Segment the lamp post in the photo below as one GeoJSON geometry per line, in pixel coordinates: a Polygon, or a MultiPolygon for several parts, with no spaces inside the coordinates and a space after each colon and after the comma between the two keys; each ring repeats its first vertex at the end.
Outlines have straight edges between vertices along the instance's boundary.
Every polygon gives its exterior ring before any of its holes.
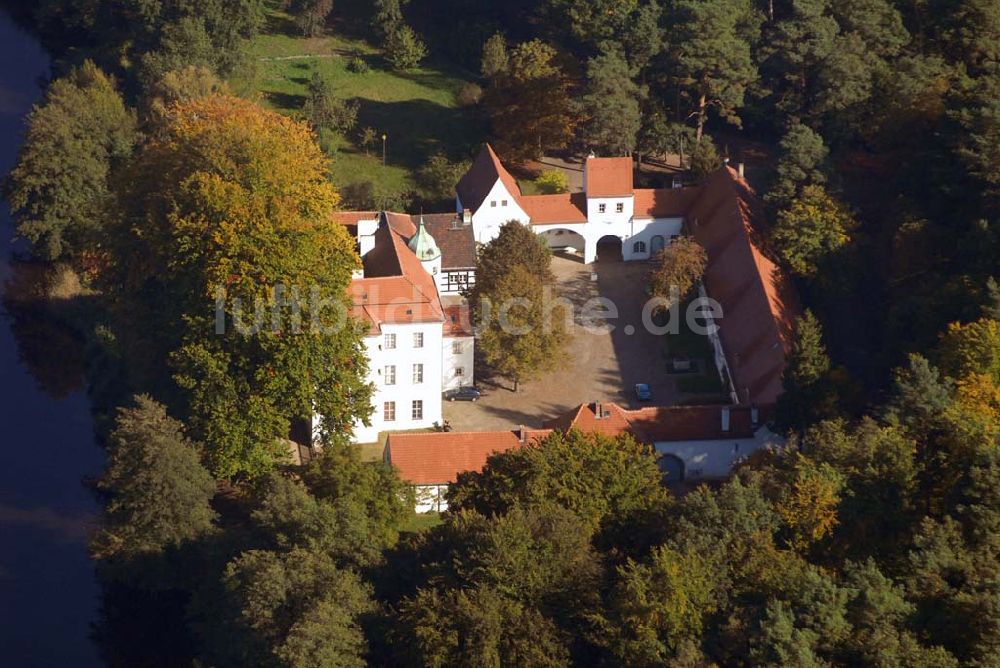
{"type": "Polygon", "coordinates": [[[387,136],[384,132],[381,136],[383,143],[383,165],[387,164],[386,163],[386,144],[387,136]]]}

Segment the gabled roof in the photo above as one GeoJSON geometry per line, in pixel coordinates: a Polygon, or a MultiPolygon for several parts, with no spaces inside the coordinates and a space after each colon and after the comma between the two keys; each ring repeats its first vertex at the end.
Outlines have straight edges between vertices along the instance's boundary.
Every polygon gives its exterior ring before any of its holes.
{"type": "Polygon", "coordinates": [[[591,157],[586,159],[585,168],[585,181],[584,186],[587,197],[625,197],[633,194],[633,162],[631,157],[603,158],[591,157]]]}
{"type": "Polygon", "coordinates": [[[489,456],[496,452],[502,452],[534,441],[550,432],[544,430],[523,430],[519,432],[511,431],[400,433],[389,434],[386,445],[386,460],[398,470],[401,479],[412,484],[421,485],[448,484],[455,481],[460,472],[482,470],[489,456]]]}
{"type": "Polygon", "coordinates": [[[474,211],[478,210],[498,179],[501,181],[506,189],[516,201],[520,199],[521,192],[516,180],[503,166],[492,147],[487,143],[473,162],[469,169],[461,178],[456,187],[457,193],[463,207],[474,211]]]}
{"type": "Polygon", "coordinates": [[[569,224],[587,223],[586,210],[586,196],[582,193],[564,193],[562,194],[538,195],[526,195],[521,197],[520,204],[529,217],[531,224],[535,225],[564,223],[569,224]]]}
{"type": "Polygon", "coordinates": [[[697,188],[664,188],[660,189],[635,189],[634,194],[634,218],[654,218],[683,217],[686,213],[698,192],[697,188]]]}
{"type": "Polygon", "coordinates": [[[721,304],[724,313],[720,324],[720,335],[739,400],[764,405],[774,403],[782,391],[782,372],[793,345],[795,320],[800,311],[794,290],[788,277],[765,253],[762,237],[763,214],[760,204],[749,185],[732,169],[723,167],[707,177],[687,215],[688,229],[707,252],[708,262],[704,278],[707,293],[721,304]]]}
{"type": "Polygon", "coordinates": [[[376,220],[379,215],[379,211],[343,211],[341,212],[333,212],[332,217],[333,221],[340,224],[351,226],[356,226],[359,221],[376,220]]]}
{"type": "Polygon", "coordinates": [[[444,315],[433,277],[425,271],[421,263],[406,245],[401,236],[387,225],[383,225],[376,231],[374,248],[364,257],[364,278],[353,280],[349,287],[354,316],[369,323],[371,334],[378,333],[384,323],[397,324],[423,322],[444,322],[444,315]]]}
{"type": "Polygon", "coordinates": [[[595,432],[612,438],[628,433],[637,440],[648,443],[697,440],[726,440],[752,437],[757,426],[752,423],[750,406],[721,406],[717,405],[697,406],[646,407],[633,410],[623,408],[612,402],[597,404],[584,404],[546,423],[546,427],[565,431],[571,428],[590,433],[595,432]],[[725,409],[729,412],[730,427],[728,431],[722,431],[722,414],[725,409]]]}

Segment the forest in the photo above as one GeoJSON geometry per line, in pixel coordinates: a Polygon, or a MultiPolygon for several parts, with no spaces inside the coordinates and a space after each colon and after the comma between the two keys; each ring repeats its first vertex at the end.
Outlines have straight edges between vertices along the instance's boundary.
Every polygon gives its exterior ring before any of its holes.
{"type": "Polygon", "coordinates": [[[3,185],[28,261],[72,271],[86,287],[88,308],[72,317],[85,352],[90,397],[109,462],[94,487],[106,511],[91,546],[103,588],[102,616],[94,633],[108,665],[327,666],[397,665],[872,666],[1000,666],[1000,31],[998,0],[296,0],[40,0],[10,8],[55,58],[43,99],[28,116],[22,153],[3,185]],[[404,483],[383,463],[362,461],[348,441],[352,423],[367,411],[370,394],[360,326],[314,336],[214,334],[215,287],[248,304],[275,300],[270,285],[321,285],[329,299],[342,300],[358,260],[351,237],[329,214],[347,208],[439,206],[483,140],[524,166],[543,155],[634,155],[639,162],[685,153],[694,180],[729,160],[742,162],[767,211],[766,247],[793,277],[803,308],[775,422],[789,446],[745,461],[728,481],[673,498],[664,490],[653,450],[632,440],[571,432],[489,458],[485,470],[461,475],[439,525],[419,528],[404,483]],[[334,39],[367,46],[344,66],[357,76],[394,72],[385,82],[441,82],[423,67],[450,72],[446,104],[425,100],[410,120],[459,127],[453,139],[405,144],[393,172],[379,170],[377,115],[318,73],[303,79],[293,100],[264,91],[257,46],[278,25],[303,40],[334,39]],[[324,452],[303,466],[288,463],[286,438],[297,421],[317,414],[324,452]],[[364,166],[350,182],[337,161],[364,166]]]}

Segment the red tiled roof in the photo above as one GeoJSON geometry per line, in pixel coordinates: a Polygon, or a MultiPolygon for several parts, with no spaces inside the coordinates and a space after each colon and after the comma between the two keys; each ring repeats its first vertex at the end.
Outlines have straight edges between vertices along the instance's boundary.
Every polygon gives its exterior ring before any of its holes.
{"type": "Polygon", "coordinates": [[[634,217],[639,218],[646,217],[650,218],[683,217],[687,211],[698,192],[697,188],[664,188],[662,189],[635,189],[634,194],[634,217]]]}
{"type": "Polygon", "coordinates": [[[794,323],[800,309],[793,288],[785,273],[764,252],[760,226],[764,223],[761,207],[749,185],[732,169],[725,167],[708,176],[687,215],[688,226],[695,238],[707,251],[708,261],[704,281],[709,296],[718,301],[724,310],[720,324],[720,336],[740,402],[763,405],[774,403],[782,391],[782,372],[794,339],[794,323]]]}
{"type": "Polygon", "coordinates": [[[378,218],[380,212],[374,211],[342,211],[332,213],[332,218],[334,222],[350,226],[356,226],[361,220],[374,220],[378,218]]]}
{"type": "Polygon", "coordinates": [[[519,201],[521,192],[515,178],[505,169],[491,146],[487,143],[476,158],[470,168],[461,178],[456,187],[457,193],[463,207],[476,211],[481,205],[498,179],[502,182],[504,186],[514,199],[519,201]]]}
{"type": "Polygon", "coordinates": [[[348,288],[353,306],[352,315],[369,323],[371,333],[377,333],[383,323],[443,322],[444,315],[433,277],[425,271],[419,260],[406,245],[401,236],[385,224],[376,231],[374,248],[364,257],[365,278],[353,280],[348,288]]]}
{"type": "Polygon", "coordinates": [[[504,452],[521,444],[517,434],[511,431],[490,432],[457,432],[390,434],[387,440],[386,453],[387,460],[397,469],[402,479],[413,484],[447,484],[455,481],[459,473],[466,471],[481,471],[489,455],[495,452],[504,452]]]}
{"type": "Polygon", "coordinates": [[[529,217],[531,224],[581,223],[587,223],[586,210],[586,197],[583,193],[565,194],[534,195],[521,196],[520,204],[529,217]]]}
{"type": "Polygon", "coordinates": [[[747,406],[726,407],[717,405],[701,406],[646,407],[634,410],[625,409],[612,402],[599,404],[602,417],[598,417],[598,404],[584,404],[546,423],[547,427],[564,431],[573,428],[586,432],[596,432],[613,438],[628,433],[638,440],[649,443],[669,441],[710,440],[729,438],[750,438],[756,429],[751,420],[751,408],[747,406]],[[730,416],[730,430],[722,431],[722,409],[728,409],[730,416]]]}
{"type": "Polygon", "coordinates": [[[384,217],[386,222],[392,230],[407,240],[416,234],[417,226],[413,216],[404,213],[388,212],[384,212],[384,217]]]}
{"type": "Polygon", "coordinates": [[[600,197],[627,196],[633,194],[633,162],[631,157],[603,158],[592,157],[587,159],[585,165],[585,189],[587,197],[600,197]]]}

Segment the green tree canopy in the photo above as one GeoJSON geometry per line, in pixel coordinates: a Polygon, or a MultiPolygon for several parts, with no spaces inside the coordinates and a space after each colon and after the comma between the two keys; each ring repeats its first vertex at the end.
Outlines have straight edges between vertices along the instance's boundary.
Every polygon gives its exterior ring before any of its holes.
{"type": "Polygon", "coordinates": [[[857,226],[852,213],[844,204],[833,197],[821,185],[808,185],[783,209],[778,213],[776,222],[771,232],[771,238],[782,258],[793,271],[800,276],[813,277],[820,273],[822,262],[849,243],[851,233],[857,226]]]}
{"type": "Polygon", "coordinates": [[[696,139],[700,141],[710,111],[714,111],[719,117],[739,126],[741,121],[738,112],[743,105],[746,89],[758,76],[751,54],[750,45],[740,28],[752,11],[747,0],[728,0],[709,2],[694,0],[679,0],[669,4],[666,57],[669,61],[668,70],[675,81],[696,124],[696,139]]]}
{"type": "Polygon", "coordinates": [[[140,153],[118,195],[123,215],[113,237],[116,260],[105,278],[109,291],[116,296],[119,322],[147,322],[142,331],[121,330],[127,354],[135,356],[135,369],[158,379],[162,360],[169,359],[193,433],[206,444],[209,467],[219,476],[263,473],[286,456],[290,421],[318,416],[319,430],[326,441],[346,438],[355,422],[370,413],[361,327],[345,317],[347,285],[358,262],[352,238],[329,218],[339,198],[326,178],[326,160],[307,126],[244,101],[216,95],[175,105],[166,124],[140,153]]]}
{"type": "Polygon", "coordinates": [[[591,148],[605,155],[628,155],[636,148],[637,138],[641,122],[640,103],[641,91],[632,78],[633,74],[623,56],[614,50],[608,50],[589,60],[587,66],[587,81],[581,101],[582,113],[588,119],[583,123],[584,139],[591,148]]]}
{"type": "Polygon", "coordinates": [[[33,254],[47,260],[72,257],[100,247],[100,232],[107,218],[105,207],[112,169],[129,157],[138,138],[134,113],[126,107],[112,80],[89,60],[65,76],[52,82],[42,103],[34,107],[27,118],[27,131],[16,164],[8,176],[5,190],[17,227],[17,234],[30,242],[33,254]]]}
{"type": "Polygon", "coordinates": [[[216,515],[209,504],[216,491],[215,481],[200,462],[198,445],[187,438],[181,423],[167,415],[165,407],[145,395],[137,395],[134,407],[120,409],[109,443],[107,467],[96,486],[109,497],[105,510],[105,524],[94,538],[92,546],[97,558],[126,563],[130,560],[150,556],[159,556],[213,531],[216,515]]]}
{"type": "Polygon", "coordinates": [[[569,79],[557,59],[557,51],[551,46],[539,40],[531,40],[515,47],[510,54],[510,61],[507,73],[498,77],[484,97],[484,102],[499,149],[508,159],[519,160],[538,157],[548,150],[556,150],[565,147],[572,138],[576,120],[573,112],[569,79]]]}

